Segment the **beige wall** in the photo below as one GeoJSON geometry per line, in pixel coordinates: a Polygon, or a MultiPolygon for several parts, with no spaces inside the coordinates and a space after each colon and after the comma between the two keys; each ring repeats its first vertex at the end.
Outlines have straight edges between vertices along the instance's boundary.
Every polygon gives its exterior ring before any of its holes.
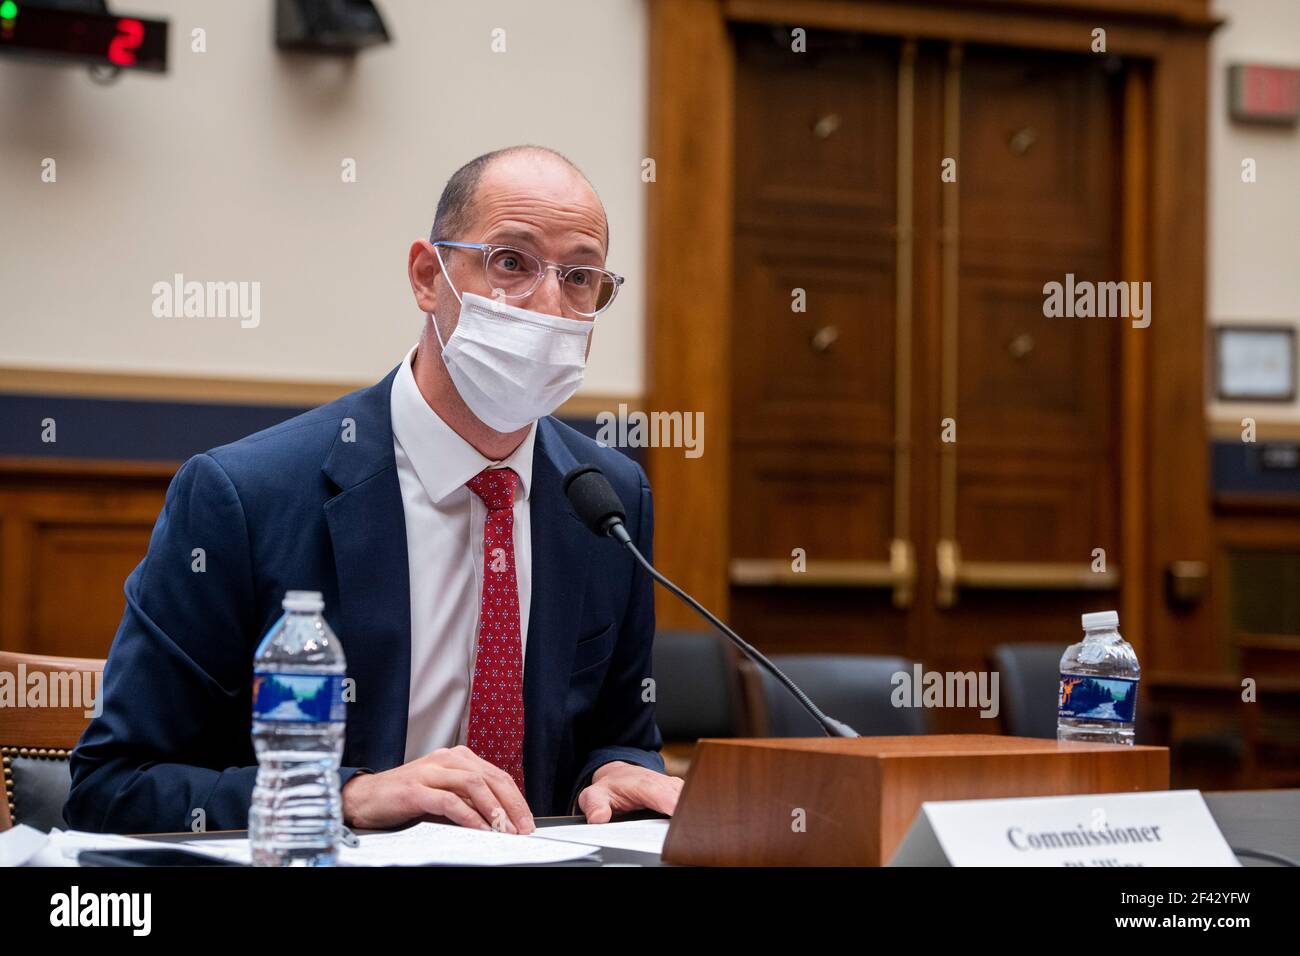
{"type": "MultiPolygon", "coordinates": [[[[98,88],[78,69],[0,61],[0,213],[6,251],[0,258],[0,365],[360,382],[380,376],[412,342],[419,326],[404,275],[406,245],[427,230],[442,182],[458,164],[487,149],[525,140],[547,144],[571,155],[590,175],[608,206],[612,227],[611,267],[629,277],[617,306],[600,320],[584,393],[635,396],[644,387],[644,186],[639,178],[646,136],[646,21],[643,0],[447,2],[380,0],[396,43],[359,56],[352,67],[333,60],[280,55],[271,45],[271,2],[132,0],[131,11],[170,17],[172,70],[166,77],[126,76],[114,86],[98,88]],[[257,329],[242,329],[236,320],[154,319],[152,285],[179,272],[191,280],[260,281],[262,319],[257,329]],[[208,52],[189,52],[192,28],[207,29],[208,52]],[[342,158],[357,159],[359,182],[340,182],[342,158]],[[39,181],[44,157],[57,160],[58,183],[39,181]],[[490,52],[491,30],[505,28],[507,53],[490,52]]],[[[1210,129],[1209,319],[1214,321],[1300,319],[1300,132],[1232,125],[1226,117],[1225,64],[1236,59],[1300,65],[1300,3],[1295,0],[1216,0],[1216,12],[1228,21],[1214,40],[1210,129]],[[1259,182],[1240,183],[1240,162],[1246,155],[1258,160],[1259,182]]],[[[1300,404],[1251,408],[1210,403],[1215,418],[1300,419],[1300,404]]]]}
{"type": "MultiPolygon", "coordinates": [[[[1295,0],[1214,0],[1214,12],[1228,22],[1216,33],[1212,51],[1209,169],[1209,223],[1207,311],[1210,323],[1278,321],[1300,326],[1300,128],[1272,128],[1234,123],[1227,116],[1227,69],[1229,62],[1249,62],[1300,67],[1300,3],[1295,0]],[[1257,183],[1242,183],[1242,159],[1253,158],[1257,165],[1257,183]]],[[[1272,403],[1250,405],[1209,402],[1212,418],[1238,421],[1247,414],[1261,420],[1300,421],[1300,402],[1285,406],[1272,403]]]]}
{"type": "Polygon", "coordinates": [[[613,234],[608,266],[628,278],[616,307],[600,319],[585,386],[587,393],[634,395],[642,389],[645,109],[645,13],[641,0],[560,3],[379,0],[395,43],[346,61],[278,54],[272,45],[271,0],[122,0],[117,9],[171,19],[170,71],[166,76],[126,75],[110,87],[92,85],[84,70],[0,59],[0,227],[5,241],[0,263],[0,365],[363,382],[380,377],[413,343],[423,317],[415,310],[404,271],[410,240],[427,234],[441,185],[457,166],[483,151],[518,142],[539,142],[568,154],[591,178],[607,206],[613,234]],[[243,329],[237,319],[155,319],[152,286],[177,274],[200,281],[261,282],[261,324],[243,329]],[[207,53],[190,52],[193,28],[206,29],[207,53]],[[340,181],[345,156],[357,160],[358,182],[340,181]],[[40,182],[43,158],[56,160],[57,183],[40,182]],[[506,53],[491,52],[492,29],[505,28],[506,53]]]}

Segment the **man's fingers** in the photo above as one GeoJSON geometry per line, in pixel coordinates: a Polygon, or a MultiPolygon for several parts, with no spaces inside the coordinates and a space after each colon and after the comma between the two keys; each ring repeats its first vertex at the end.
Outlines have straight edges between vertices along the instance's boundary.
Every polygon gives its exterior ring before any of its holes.
{"type": "Polygon", "coordinates": [[[518,832],[518,827],[511,819],[509,814],[498,798],[486,775],[474,770],[449,770],[448,772],[451,780],[450,789],[467,799],[492,828],[505,832],[514,833],[518,832]]]}
{"type": "Polygon", "coordinates": [[[448,756],[453,766],[480,774],[487,782],[513,828],[511,832],[530,833],[535,829],[535,822],[526,800],[510,775],[503,770],[480,757],[467,747],[460,746],[449,751],[448,756]]]}
{"type": "Polygon", "coordinates": [[[647,808],[669,815],[674,813],[676,806],[684,781],[680,778],[658,774],[654,774],[655,778],[645,785],[642,790],[643,805],[647,808]]]}
{"type": "Polygon", "coordinates": [[[507,773],[489,764],[483,775],[517,832],[527,834],[535,829],[534,819],[526,801],[512,777],[507,773]]]}
{"type": "Polygon", "coordinates": [[[423,812],[431,815],[443,817],[458,825],[472,829],[490,829],[489,825],[472,806],[459,795],[451,791],[420,787],[417,802],[423,812]]]}
{"type": "Polygon", "coordinates": [[[609,822],[613,815],[645,808],[669,815],[674,813],[683,782],[680,778],[665,775],[646,770],[638,770],[628,773],[613,774],[583,791],[579,798],[579,805],[586,813],[589,824],[609,822]]]}
{"type": "Polygon", "coordinates": [[[593,784],[584,789],[579,797],[579,807],[583,812],[589,824],[608,823],[613,813],[612,795],[606,786],[599,784],[593,784]]]}
{"type": "Polygon", "coordinates": [[[505,814],[489,788],[484,785],[480,775],[475,772],[431,764],[422,775],[421,781],[425,786],[435,790],[450,791],[476,812],[486,826],[491,826],[493,821],[501,819],[505,814]],[[478,787],[474,786],[477,779],[478,787]]]}

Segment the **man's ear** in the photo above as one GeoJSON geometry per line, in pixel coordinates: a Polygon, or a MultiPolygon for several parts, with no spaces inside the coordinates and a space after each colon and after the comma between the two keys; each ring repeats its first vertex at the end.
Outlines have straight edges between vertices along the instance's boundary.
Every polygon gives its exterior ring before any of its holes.
{"type": "Polygon", "coordinates": [[[408,256],[408,276],[417,305],[422,312],[429,313],[434,312],[436,307],[436,298],[435,281],[442,272],[437,256],[431,243],[424,239],[417,239],[411,245],[408,256]]]}

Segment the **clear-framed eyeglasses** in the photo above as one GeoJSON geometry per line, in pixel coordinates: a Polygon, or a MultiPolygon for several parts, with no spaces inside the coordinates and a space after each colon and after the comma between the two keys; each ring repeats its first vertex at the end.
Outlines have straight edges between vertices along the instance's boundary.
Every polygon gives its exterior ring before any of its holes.
{"type": "Polygon", "coordinates": [[[439,240],[432,243],[434,247],[481,252],[486,282],[494,294],[509,299],[525,298],[533,292],[553,268],[557,273],[565,305],[576,314],[592,319],[609,308],[624,280],[623,276],[589,265],[565,265],[546,260],[524,250],[504,245],[439,240]]]}

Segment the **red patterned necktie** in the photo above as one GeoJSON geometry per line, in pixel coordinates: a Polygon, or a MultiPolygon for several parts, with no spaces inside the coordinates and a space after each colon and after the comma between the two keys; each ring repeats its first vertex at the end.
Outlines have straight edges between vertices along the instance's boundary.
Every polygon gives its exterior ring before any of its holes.
{"type": "Polygon", "coordinates": [[[513,502],[519,475],[509,468],[487,469],[465,483],[487,506],[484,536],[483,584],[466,744],[474,753],[510,774],[522,794],[524,790],[523,757],[524,721],[522,651],[513,541],[513,502]]]}

